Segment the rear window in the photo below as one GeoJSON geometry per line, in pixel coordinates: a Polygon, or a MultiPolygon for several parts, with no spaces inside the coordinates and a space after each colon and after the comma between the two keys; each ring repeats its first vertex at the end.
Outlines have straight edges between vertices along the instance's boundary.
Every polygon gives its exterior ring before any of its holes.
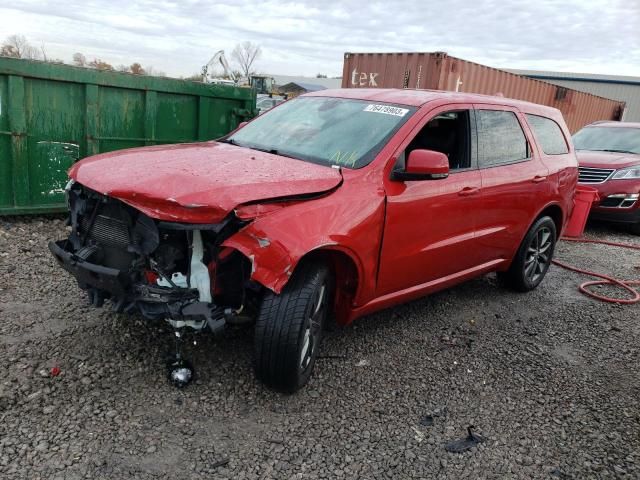
{"type": "Polygon", "coordinates": [[[526,114],[526,118],[532,129],[537,140],[545,154],[550,155],[554,155],[567,154],[569,150],[565,138],[559,125],[554,121],[548,118],[530,114],[526,114]]]}
{"type": "Polygon", "coordinates": [[[527,141],[521,126],[515,114],[510,111],[478,110],[477,115],[478,149],[478,160],[481,168],[520,161],[528,158],[529,152],[527,141]]]}

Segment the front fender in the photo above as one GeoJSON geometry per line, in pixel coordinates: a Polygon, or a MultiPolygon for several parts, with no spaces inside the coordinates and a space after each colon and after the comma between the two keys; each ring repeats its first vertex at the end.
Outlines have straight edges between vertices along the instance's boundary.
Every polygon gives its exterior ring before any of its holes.
{"type": "Polygon", "coordinates": [[[380,245],[384,220],[384,195],[380,192],[362,189],[360,195],[349,195],[349,201],[344,201],[340,196],[346,189],[341,190],[324,198],[301,202],[258,217],[237,233],[226,240],[223,245],[237,250],[249,259],[252,265],[251,278],[276,293],[280,293],[288,281],[300,260],[308,254],[318,250],[338,250],[352,259],[358,274],[357,292],[354,301],[365,300],[374,293],[380,245]]]}
{"type": "Polygon", "coordinates": [[[281,241],[270,239],[268,235],[252,224],[225,241],[223,245],[237,250],[247,257],[251,262],[251,278],[276,293],[280,293],[290,277],[297,263],[295,259],[281,241]]]}

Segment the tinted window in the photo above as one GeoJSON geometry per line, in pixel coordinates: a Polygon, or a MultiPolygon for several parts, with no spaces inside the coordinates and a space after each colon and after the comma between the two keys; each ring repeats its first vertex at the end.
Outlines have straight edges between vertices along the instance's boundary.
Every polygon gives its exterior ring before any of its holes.
{"type": "Polygon", "coordinates": [[[563,134],[558,124],[553,120],[540,116],[527,114],[526,118],[533,130],[534,134],[544,153],[550,155],[564,154],[568,153],[568,148],[563,134]]]}
{"type": "Polygon", "coordinates": [[[528,147],[525,135],[515,114],[509,111],[477,110],[478,160],[481,167],[487,167],[522,160],[528,158],[528,147]]]}

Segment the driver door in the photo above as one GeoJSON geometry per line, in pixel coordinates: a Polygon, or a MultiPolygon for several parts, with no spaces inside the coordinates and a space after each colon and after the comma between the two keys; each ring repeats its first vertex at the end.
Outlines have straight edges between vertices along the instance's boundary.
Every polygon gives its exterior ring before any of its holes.
{"type": "Polygon", "coordinates": [[[418,148],[439,151],[448,156],[450,171],[448,178],[428,180],[386,181],[387,203],[386,216],[377,286],[377,297],[418,286],[428,287],[431,282],[434,286],[463,275],[478,266],[479,257],[476,251],[475,228],[475,213],[479,205],[481,180],[476,161],[476,145],[473,110],[471,104],[458,104],[441,107],[429,114],[403,143],[394,169],[402,169],[411,150],[418,148]]]}

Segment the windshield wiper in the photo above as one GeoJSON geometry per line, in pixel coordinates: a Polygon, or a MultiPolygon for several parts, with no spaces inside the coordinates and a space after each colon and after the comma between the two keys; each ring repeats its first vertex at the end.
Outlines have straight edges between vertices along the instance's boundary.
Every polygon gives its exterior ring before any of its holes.
{"type": "Polygon", "coordinates": [[[281,156],[300,160],[300,158],[284,152],[275,148],[264,148],[252,146],[247,146],[247,148],[263,152],[281,156]]]}
{"type": "Polygon", "coordinates": [[[253,146],[242,144],[231,138],[223,140],[219,143],[226,143],[237,146],[250,149],[272,154],[286,157],[291,158],[298,159],[300,158],[285,153],[274,148],[265,148],[253,146]]]}

